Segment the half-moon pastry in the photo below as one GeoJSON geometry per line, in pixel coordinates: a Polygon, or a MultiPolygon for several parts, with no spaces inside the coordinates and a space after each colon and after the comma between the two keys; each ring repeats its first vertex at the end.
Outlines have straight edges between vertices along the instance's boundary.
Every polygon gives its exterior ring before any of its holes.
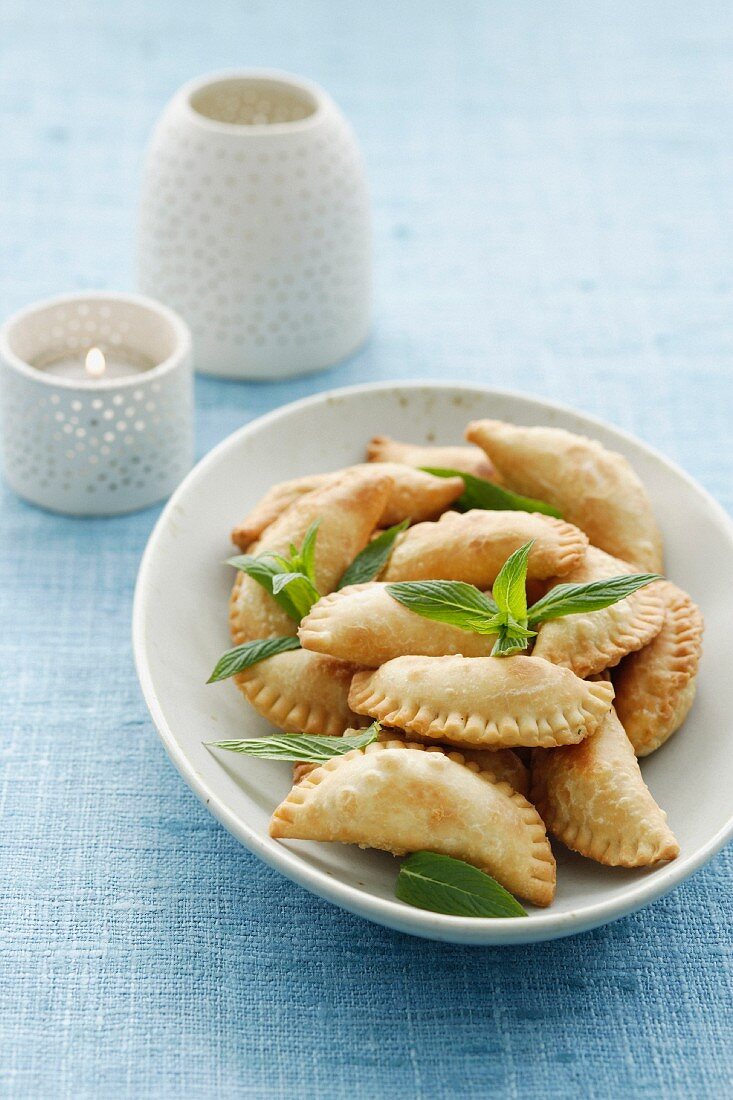
{"type": "Polygon", "coordinates": [[[388,662],[375,671],[356,672],[349,695],[349,705],[355,711],[422,738],[477,748],[554,746],[575,743],[594,732],[610,708],[614,693],[611,683],[582,681],[574,673],[536,657],[520,656],[503,657],[401,657],[388,662]]]}
{"type": "Polygon", "coordinates": [[[407,519],[417,523],[438,516],[464,492],[464,481],[459,477],[441,478],[396,462],[378,465],[360,464],[330,473],[309,476],[278,484],[271,488],[245,519],[232,531],[232,539],[241,549],[245,549],[257,539],[297,501],[314,491],[339,482],[364,470],[377,471],[392,479],[392,488],[374,526],[388,527],[407,519]]]}
{"type": "Polygon", "coordinates": [[[514,511],[476,509],[463,513],[447,512],[436,522],[422,523],[408,529],[397,539],[382,579],[390,581],[437,579],[462,581],[484,588],[492,585],[506,559],[530,539],[536,540],[528,558],[528,577],[545,578],[565,575],[583,559],[588,542],[583,532],[570,524],[543,514],[514,511]]]}
{"type": "Polygon", "coordinates": [[[389,595],[385,583],[370,582],[350,586],[322,598],[302,621],[298,633],[302,646],[306,649],[327,654],[366,667],[377,667],[394,658],[405,655],[431,655],[462,654],[469,657],[490,655],[497,636],[481,635],[452,625],[429,620],[406,608],[389,595]]]}
{"type": "Polygon", "coordinates": [[[300,780],[272,815],[270,830],[272,837],[352,843],[401,855],[425,849],[467,861],[494,877],[505,888],[540,907],[550,904],[554,895],[555,864],[542,821],[533,806],[506,784],[496,783],[481,775],[476,764],[467,764],[422,746],[394,742],[374,744],[328,761],[300,780]]]}
{"type": "Polygon", "coordinates": [[[613,708],[598,731],[578,745],[533,753],[532,766],[532,798],[550,831],[569,848],[601,863],[613,866],[640,867],[675,858],[679,853],[679,847],[666,821],[666,814],[659,808],[643,780],[634,750],[613,708]]]}
{"type": "MultiPolygon", "coordinates": [[[[300,547],[310,525],[316,520],[320,521],[315,548],[315,569],[317,588],[323,595],[333,589],[352,560],[367,544],[392,488],[392,479],[377,466],[366,465],[348,472],[340,479],[300,497],[268,527],[260,540],[252,549],[256,554],[267,550],[286,555],[291,544],[300,547]]],[[[296,634],[297,626],[261,585],[244,573],[238,572],[230,603],[230,623],[232,638],[236,644],[275,635],[296,634]]]]}
{"type": "Polygon", "coordinates": [[[650,643],[621,662],[614,678],[617,713],[638,756],[646,756],[662,745],[683,723],[694,700],[697,671],[702,648],[703,620],[700,611],[687,594],[671,582],[665,580],[654,585],[664,602],[665,616],[661,630],[650,643]]]}
{"type": "Polygon", "coordinates": [[[522,427],[496,420],[479,420],[468,425],[466,437],[481,447],[496,467],[507,486],[517,492],[543,500],[557,507],[565,519],[584,530],[592,543],[613,555],[633,563],[644,571],[663,572],[662,540],[647,493],[634,470],[624,457],[603,447],[597,442],[561,429],[544,427],[522,427]]]}
{"type": "Polygon", "coordinates": [[[326,473],[306,476],[276,484],[270,488],[244,519],[232,532],[232,541],[243,551],[247,550],[286,509],[299,498],[333,481],[333,474],[326,473]]]}
{"type": "MultiPolygon", "coordinates": [[[[578,676],[585,677],[615,666],[624,656],[646,645],[661,631],[665,610],[659,583],[654,582],[612,605],[599,610],[566,616],[540,624],[532,655],[572,669],[578,676]]],[[[557,583],[582,584],[634,572],[628,563],[612,558],[603,551],[591,546],[580,564],[557,583]]]]}
{"type": "MultiPolygon", "coordinates": [[[[354,556],[366,545],[392,485],[389,475],[378,475],[375,468],[364,467],[299,499],[269,527],[255,549],[260,552],[269,549],[286,554],[291,542],[299,547],[311,523],[320,519],[315,552],[315,571],[319,591],[330,592],[354,556]]],[[[296,650],[278,654],[236,675],[235,682],[251,704],[266,719],[287,732],[338,735],[358,721],[348,706],[348,689],[353,667],[320,654],[296,650]]],[[[230,628],[234,644],[275,635],[295,635],[298,626],[257,582],[240,571],[230,599],[230,628]]]]}
{"type": "Polygon", "coordinates": [[[481,449],[473,446],[441,446],[408,444],[394,440],[386,436],[379,435],[372,438],[367,446],[367,461],[372,462],[395,462],[418,468],[428,467],[458,470],[486,480],[497,481],[496,472],[492,464],[481,449]]]}

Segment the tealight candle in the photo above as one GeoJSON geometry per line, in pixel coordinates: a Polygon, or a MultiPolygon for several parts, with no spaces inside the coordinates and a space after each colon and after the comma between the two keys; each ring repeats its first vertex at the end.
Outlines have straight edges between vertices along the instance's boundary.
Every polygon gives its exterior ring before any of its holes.
{"type": "Polygon", "coordinates": [[[87,381],[97,379],[117,379],[151,369],[156,365],[154,360],[130,349],[121,350],[114,356],[104,353],[100,348],[93,346],[85,354],[70,355],[66,354],[37,357],[33,365],[53,375],[77,381],[87,381]]]}
{"type": "Polygon", "coordinates": [[[5,478],[17,494],[42,507],[71,514],[111,514],[143,508],[169,495],[191,466],[193,455],[193,411],[190,331],[177,314],[144,296],[100,292],[60,297],[32,306],[11,318],[0,331],[0,417],[5,478]]]}

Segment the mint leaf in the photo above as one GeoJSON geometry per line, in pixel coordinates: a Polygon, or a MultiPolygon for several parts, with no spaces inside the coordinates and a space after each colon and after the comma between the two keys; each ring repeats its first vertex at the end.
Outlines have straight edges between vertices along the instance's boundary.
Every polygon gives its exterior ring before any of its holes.
{"type": "Polygon", "coordinates": [[[494,918],[527,916],[526,911],[513,896],[491,877],[472,865],[451,857],[427,851],[420,851],[412,855],[402,864],[396,884],[396,895],[399,900],[415,907],[441,913],[467,917],[494,918]]]}
{"type": "Polygon", "coordinates": [[[297,636],[283,636],[264,639],[260,639],[241,644],[226,652],[220,658],[207,682],[212,683],[228,678],[276,654],[300,648],[300,644],[297,636]]]}
{"type": "Polygon", "coordinates": [[[283,563],[287,567],[287,562],[277,556],[269,554],[263,554],[259,556],[246,555],[234,556],[226,562],[251,577],[265,589],[275,600],[285,613],[298,624],[302,617],[289,595],[286,591],[274,593],[274,578],[284,572],[283,563]]]}
{"type": "Polygon", "coordinates": [[[338,586],[339,590],[349,585],[368,582],[377,577],[384,567],[390,555],[397,537],[409,524],[409,519],[405,519],[400,523],[383,531],[375,538],[355,557],[342,576],[338,586]]]}
{"type": "Polygon", "coordinates": [[[377,740],[381,727],[376,721],[366,729],[355,734],[337,737],[281,734],[263,738],[240,740],[228,740],[204,743],[212,747],[261,758],[320,763],[356,749],[363,749],[377,740]]]}
{"type": "Polygon", "coordinates": [[[463,582],[433,580],[431,581],[401,582],[387,584],[386,589],[390,596],[412,611],[428,619],[453,625],[482,634],[497,634],[499,625],[496,619],[498,608],[496,603],[474,586],[463,582]]]}
{"type": "Polygon", "coordinates": [[[502,626],[499,631],[499,635],[492,649],[491,656],[500,657],[507,657],[523,651],[528,648],[528,637],[526,633],[516,633],[506,626],[502,626]]]}
{"type": "Polygon", "coordinates": [[[528,619],[533,625],[545,621],[574,614],[599,610],[620,601],[651,582],[661,579],[658,573],[624,575],[582,584],[558,584],[528,610],[528,619]]]}
{"type": "Polygon", "coordinates": [[[276,598],[287,589],[287,595],[295,609],[299,621],[310,611],[312,607],[320,598],[320,594],[311,581],[304,573],[298,572],[277,573],[272,580],[272,594],[276,598]]]}
{"type": "Polygon", "coordinates": [[[435,467],[421,467],[425,472],[442,477],[462,477],[465,487],[464,493],[451,506],[463,512],[473,509],[494,510],[508,510],[538,512],[558,518],[562,518],[561,513],[554,507],[542,501],[520,495],[486,480],[465,472],[449,468],[435,467]]]}
{"type": "Polygon", "coordinates": [[[536,540],[530,540],[512,554],[505,562],[495,580],[492,590],[493,597],[499,609],[519,622],[526,624],[527,615],[526,582],[528,563],[528,557],[536,540]]]}
{"type": "Polygon", "coordinates": [[[270,594],[289,617],[298,623],[320,597],[315,582],[315,551],[317,532],[321,520],[317,520],[308,527],[300,552],[292,543],[289,549],[289,558],[270,550],[256,556],[245,554],[227,559],[227,563],[250,576],[270,594]],[[284,575],[290,578],[284,582],[276,582],[276,578],[284,575]],[[296,587],[292,583],[296,577],[303,577],[296,587]]]}
{"type": "Polygon", "coordinates": [[[318,529],[321,521],[320,519],[313,522],[307,530],[300,553],[296,550],[292,554],[290,566],[293,572],[302,572],[316,589],[315,564],[315,552],[318,529]]]}

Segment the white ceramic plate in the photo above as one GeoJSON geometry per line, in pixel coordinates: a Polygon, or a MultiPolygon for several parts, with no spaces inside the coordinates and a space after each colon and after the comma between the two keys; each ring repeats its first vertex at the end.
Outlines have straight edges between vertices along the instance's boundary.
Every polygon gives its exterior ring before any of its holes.
{"type": "Polygon", "coordinates": [[[278,409],[234,433],[200,462],[172,497],[151,535],[139,572],[135,598],[133,635],[138,672],[148,707],[170,757],[188,783],[219,820],[252,851],[300,885],[354,913],[404,932],[449,941],[482,944],[534,942],[576,933],[623,916],[669,891],[713,855],[733,832],[731,718],[733,711],[733,678],[730,673],[730,624],[733,619],[733,523],[712,498],[677,467],[633,438],[570,409],[514,393],[430,383],[358,386],[312,397],[278,409]],[[220,653],[230,646],[226,607],[233,571],[221,563],[230,552],[228,532],[272,483],[306,473],[333,469],[362,460],[366,440],[378,433],[425,444],[460,442],[466,421],[483,415],[529,425],[555,425],[592,436],[630,459],[651,493],[664,533],[669,575],[692,594],[706,616],[706,647],[696,703],[684,729],[643,764],[644,776],[681,844],[681,854],[674,863],[644,872],[605,868],[558,848],[558,896],[549,910],[533,910],[527,918],[486,920],[445,916],[415,909],[394,900],[394,885],[399,863],[388,855],[340,845],[274,841],[267,835],[270,813],[290,787],[290,765],[210,751],[201,742],[262,734],[269,728],[246,703],[230,681],[206,686],[206,679],[220,653]]]}

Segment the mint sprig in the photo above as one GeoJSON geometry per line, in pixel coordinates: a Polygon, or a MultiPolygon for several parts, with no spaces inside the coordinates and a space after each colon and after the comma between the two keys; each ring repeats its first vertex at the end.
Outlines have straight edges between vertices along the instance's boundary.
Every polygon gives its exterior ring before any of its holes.
{"type": "Polygon", "coordinates": [[[379,722],[374,722],[366,729],[357,733],[340,737],[332,737],[313,735],[299,735],[279,734],[264,738],[214,741],[204,743],[209,746],[260,758],[304,762],[321,763],[337,756],[343,755],[355,749],[363,749],[378,739],[381,728],[379,722]]]}
{"type": "Polygon", "coordinates": [[[308,528],[300,551],[291,542],[288,557],[269,550],[257,555],[237,555],[226,562],[251,577],[271,595],[286,614],[298,624],[320,597],[317,587],[315,573],[315,553],[319,519],[308,528]]]}
{"type": "Polygon", "coordinates": [[[409,526],[409,518],[383,531],[368,544],[354,559],[344,572],[338,585],[339,590],[347,586],[367,582],[377,577],[384,567],[392,551],[396,538],[409,526]]]}
{"type": "Polygon", "coordinates": [[[445,581],[401,582],[386,585],[388,593],[400,603],[424,617],[453,625],[481,634],[498,636],[492,655],[505,656],[527,649],[529,639],[536,633],[528,629],[526,594],[527,561],[533,545],[533,540],[521,547],[509,557],[498,574],[493,587],[493,599],[481,593],[477,587],[463,582],[445,581]]]}
{"type": "Polygon", "coordinates": [[[220,657],[207,682],[212,683],[228,678],[241,672],[252,666],[277,654],[300,648],[300,642],[296,636],[281,636],[255,640],[241,644],[226,652],[220,657]]]}
{"type": "Polygon", "coordinates": [[[400,582],[386,585],[387,592],[402,605],[428,619],[450,624],[475,633],[498,636],[492,651],[493,656],[506,656],[526,650],[540,623],[568,615],[598,610],[620,601],[647,584],[660,579],[660,575],[652,573],[623,575],[585,584],[562,584],[555,587],[531,607],[527,608],[526,583],[529,555],[534,544],[531,540],[510,555],[497,576],[493,588],[493,599],[483,594],[477,587],[463,582],[447,581],[400,582]]]}
{"type": "Polygon", "coordinates": [[[528,559],[535,540],[530,540],[511,555],[504,564],[497,577],[492,588],[492,595],[499,608],[509,616],[521,623],[527,619],[526,580],[528,568],[528,559]]]}
{"type": "Polygon", "coordinates": [[[313,606],[320,598],[320,594],[315,586],[305,574],[298,572],[283,572],[274,575],[272,579],[272,595],[276,599],[287,591],[287,597],[294,609],[298,622],[307,615],[313,606]]]}
{"type": "Polygon", "coordinates": [[[515,898],[491,877],[472,865],[452,857],[428,851],[419,851],[406,859],[399,872],[395,891],[398,899],[415,907],[439,913],[466,917],[493,918],[527,916],[527,912],[515,898]]]}
{"type": "Polygon", "coordinates": [[[463,471],[440,467],[421,467],[425,472],[441,477],[462,477],[465,487],[464,492],[451,506],[457,510],[466,511],[473,509],[492,510],[505,510],[537,512],[558,518],[562,518],[560,511],[546,502],[517,494],[494,483],[463,471]]]}

